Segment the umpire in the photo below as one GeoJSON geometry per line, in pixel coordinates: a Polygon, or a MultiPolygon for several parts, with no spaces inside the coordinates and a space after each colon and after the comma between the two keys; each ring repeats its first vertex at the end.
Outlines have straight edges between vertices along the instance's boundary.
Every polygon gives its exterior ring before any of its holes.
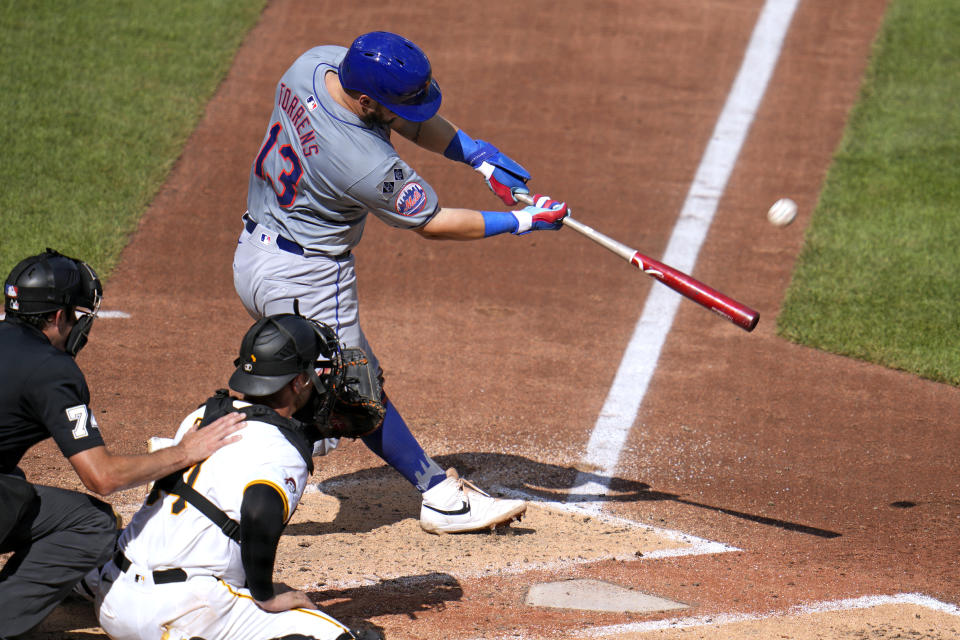
{"type": "Polygon", "coordinates": [[[102,285],[94,270],[87,264],[49,249],[23,260],[11,271],[4,285],[5,317],[0,327],[0,553],[14,552],[0,571],[0,635],[15,636],[28,631],[41,622],[89,570],[104,563],[113,554],[119,523],[111,506],[87,493],[31,484],[17,466],[27,449],[51,436],[88,490],[103,495],[142,484],[204,459],[224,445],[240,438],[232,433],[242,426],[242,416],[234,412],[200,431],[194,430],[178,446],[145,455],[114,455],[108,452],[89,404],[89,389],[74,357],[85,344],[100,305],[102,285]]]}

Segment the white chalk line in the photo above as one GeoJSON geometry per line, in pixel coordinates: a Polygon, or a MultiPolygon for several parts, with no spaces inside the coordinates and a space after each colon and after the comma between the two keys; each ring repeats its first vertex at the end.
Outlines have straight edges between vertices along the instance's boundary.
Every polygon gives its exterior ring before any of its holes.
{"type": "MultiPolygon", "coordinates": [[[[692,272],[720,200],[779,57],[783,42],[799,0],[767,0],[757,20],[742,63],[705,151],[669,241],[662,261],[684,272],[692,272]]],[[[607,495],[610,479],[615,475],[624,445],[636,419],[682,296],[665,287],[653,285],[588,442],[584,462],[596,470],[590,473],[580,472],[571,493],[607,495]]],[[[596,512],[602,508],[602,501],[591,505],[596,512]]]]}
{"type": "MultiPolygon", "coordinates": [[[[649,531],[664,538],[690,546],[644,552],[642,559],[656,559],[672,557],[713,554],[740,551],[737,547],[706,539],[676,530],[668,529],[598,511],[589,506],[567,502],[553,501],[546,501],[520,490],[497,486],[495,490],[510,497],[522,499],[553,510],[564,511],[593,518],[607,523],[649,531]]],[[[628,558],[612,555],[608,557],[598,557],[591,561],[599,561],[609,559],[621,559],[638,560],[637,556],[632,554],[628,558]]]]}
{"type": "MultiPolygon", "coordinates": [[[[678,542],[689,546],[672,549],[666,549],[644,553],[642,557],[646,559],[731,552],[740,551],[737,547],[706,539],[680,531],[668,529],[603,512],[596,512],[588,507],[568,502],[544,500],[525,491],[497,485],[492,485],[491,489],[494,493],[536,504],[544,508],[593,518],[605,523],[649,531],[666,539],[678,542]]],[[[337,498],[332,492],[337,489],[365,485],[367,481],[354,478],[341,480],[325,481],[309,484],[305,489],[305,493],[319,493],[337,498]]],[[[594,557],[587,562],[598,562],[611,559],[638,559],[635,554],[621,557],[615,555],[594,557]]],[[[542,565],[527,565],[540,570],[542,565]]]]}
{"type": "Polygon", "coordinates": [[[721,614],[660,620],[596,627],[579,633],[577,637],[599,637],[629,633],[641,633],[672,629],[685,629],[694,627],[713,626],[814,614],[872,608],[885,605],[914,605],[955,616],[960,616],[960,607],[937,600],[919,593],[904,593],[892,595],[877,595],[799,605],[785,609],[755,614],[721,614]]]}
{"type": "MultiPolygon", "coordinates": [[[[98,312],[97,318],[114,319],[128,319],[132,316],[127,312],[116,310],[104,310],[98,312]]],[[[5,314],[0,311],[0,320],[5,319],[5,314]]]]}
{"type": "MultiPolygon", "coordinates": [[[[663,528],[605,513],[598,513],[579,505],[558,501],[546,501],[523,491],[495,485],[491,489],[499,494],[532,502],[544,508],[592,518],[608,524],[642,530],[686,546],[654,550],[643,554],[639,559],[644,560],[722,553],[740,551],[738,548],[678,531],[663,528]]],[[[639,558],[634,551],[627,554],[598,555],[587,558],[571,558],[547,561],[521,563],[478,571],[461,571],[454,567],[444,568],[447,574],[457,578],[475,578],[496,575],[516,575],[536,571],[556,571],[578,566],[612,560],[635,561],[639,558]]],[[[331,491],[366,484],[362,479],[348,479],[311,483],[305,489],[305,493],[319,493],[337,498],[331,491]]],[[[384,580],[402,580],[407,578],[402,575],[378,575],[364,576],[355,579],[329,581],[326,585],[346,588],[358,586],[368,586],[384,580]]]]}

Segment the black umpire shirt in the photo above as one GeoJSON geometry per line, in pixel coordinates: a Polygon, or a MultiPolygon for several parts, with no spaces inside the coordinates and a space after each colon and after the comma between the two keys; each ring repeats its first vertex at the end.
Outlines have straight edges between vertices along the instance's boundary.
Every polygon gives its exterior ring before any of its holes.
{"type": "Polygon", "coordinates": [[[53,346],[45,335],[33,327],[10,317],[0,322],[0,473],[14,473],[21,458],[30,447],[52,436],[66,458],[86,450],[104,444],[98,426],[89,408],[89,391],[83,374],[71,356],[53,346]]]}

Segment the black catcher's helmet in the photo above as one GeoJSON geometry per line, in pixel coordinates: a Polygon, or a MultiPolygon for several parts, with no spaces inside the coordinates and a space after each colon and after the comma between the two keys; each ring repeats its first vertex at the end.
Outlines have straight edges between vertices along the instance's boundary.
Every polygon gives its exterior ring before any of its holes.
{"type": "MultiPolygon", "coordinates": [[[[331,369],[335,372],[340,369],[340,347],[335,332],[327,325],[293,314],[282,314],[265,317],[259,320],[247,331],[241,344],[239,357],[233,362],[237,368],[229,380],[229,388],[246,395],[258,397],[268,396],[279,390],[299,373],[311,373],[315,378],[317,370],[331,369]]],[[[316,389],[322,395],[327,391],[320,380],[321,386],[316,389]]]]}
{"type": "Polygon", "coordinates": [[[328,426],[335,399],[335,392],[343,383],[345,367],[337,334],[328,325],[306,318],[297,313],[269,316],[258,320],[246,333],[241,344],[239,357],[233,362],[237,368],[229,380],[230,388],[247,396],[262,397],[275,393],[300,373],[307,373],[315,390],[309,402],[295,415],[307,429],[305,433],[311,442],[317,440],[328,426]]]}

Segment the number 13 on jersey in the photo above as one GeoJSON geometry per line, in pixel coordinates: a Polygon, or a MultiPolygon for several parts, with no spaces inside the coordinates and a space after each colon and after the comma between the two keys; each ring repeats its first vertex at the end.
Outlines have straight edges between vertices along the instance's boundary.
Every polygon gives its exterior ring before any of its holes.
{"type": "Polygon", "coordinates": [[[270,127],[269,135],[258,155],[255,164],[255,175],[270,183],[277,197],[278,203],[283,207],[288,207],[295,201],[297,185],[302,175],[302,163],[290,144],[281,145],[276,151],[285,161],[288,166],[276,179],[268,173],[264,165],[266,160],[277,145],[278,138],[283,126],[278,122],[270,127]]]}

